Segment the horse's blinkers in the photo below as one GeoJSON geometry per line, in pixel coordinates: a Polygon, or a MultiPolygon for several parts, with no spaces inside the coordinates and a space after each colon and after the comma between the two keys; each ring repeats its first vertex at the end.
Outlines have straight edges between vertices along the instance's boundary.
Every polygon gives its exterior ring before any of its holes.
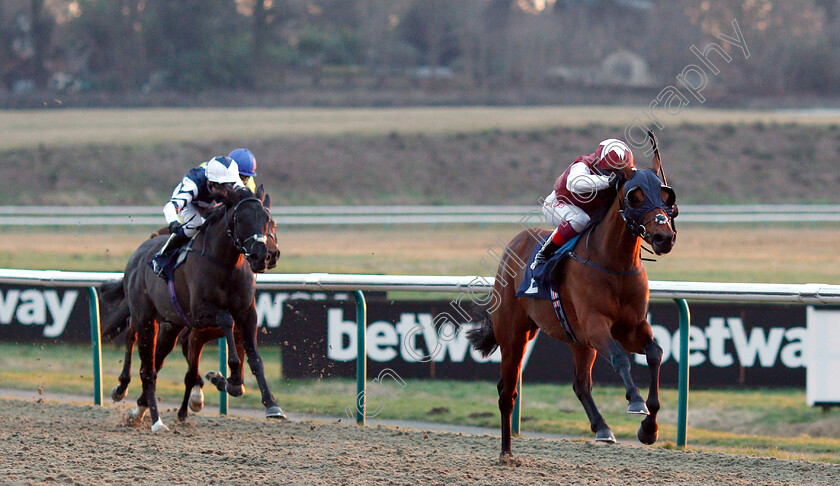
{"type": "Polygon", "coordinates": [[[674,221],[678,213],[675,193],[672,188],[664,184],[652,171],[645,170],[639,172],[625,183],[624,207],[620,212],[630,231],[637,236],[644,238],[648,236],[644,226],[652,220],[659,224],[666,224],[671,223],[672,227],[676,233],[674,221]],[[630,204],[629,195],[636,190],[641,190],[644,195],[644,202],[638,207],[634,207],[630,204]],[[666,214],[659,213],[651,219],[643,220],[644,216],[658,208],[662,209],[666,214]],[[664,191],[667,195],[666,201],[662,199],[660,191],[664,191]]]}

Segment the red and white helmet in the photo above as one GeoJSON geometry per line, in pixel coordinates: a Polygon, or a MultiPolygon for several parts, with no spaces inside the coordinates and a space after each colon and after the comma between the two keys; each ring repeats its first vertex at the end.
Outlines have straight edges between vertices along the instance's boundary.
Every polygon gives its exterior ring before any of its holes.
{"type": "Polygon", "coordinates": [[[595,152],[598,167],[603,170],[620,169],[627,167],[634,168],[634,158],[631,150],[625,143],[617,139],[608,139],[601,142],[595,152]]]}

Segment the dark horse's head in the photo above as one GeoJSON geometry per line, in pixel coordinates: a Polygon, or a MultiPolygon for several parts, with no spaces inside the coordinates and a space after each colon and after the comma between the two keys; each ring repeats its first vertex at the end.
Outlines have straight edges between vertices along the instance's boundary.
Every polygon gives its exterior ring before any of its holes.
{"type": "MultiPolygon", "coordinates": [[[[244,188],[226,192],[223,198],[226,211],[227,224],[228,228],[227,232],[237,250],[245,256],[253,272],[260,273],[266,270],[270,261],[271,252],[268,247],[268,240],[270,236],[274,237],[274,223],[268,210],[271,201],[261,185],[255,194],[244,188]]],[[[276,252],[276,242],[273,248],[276,252]]]]}
{"type": "Polygon", "coordinates": [[[654,169],[643,169],[635,172],[625,183],[618,196],[624,199],[620,202],[622,209],[621,214],[631,232],[646,241],[657,255],[666,254],[672,250],[677,235],[673,220],[678,214],[675,192],[658,177],[654,169]]]}

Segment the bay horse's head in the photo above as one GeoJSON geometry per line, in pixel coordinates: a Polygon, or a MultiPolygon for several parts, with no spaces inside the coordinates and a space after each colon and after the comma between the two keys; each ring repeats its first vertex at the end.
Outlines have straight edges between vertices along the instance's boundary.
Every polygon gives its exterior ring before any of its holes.
{"type": "Polygon", "coordinates": [[[675,192],[661,180],[652,169],[643,169],[635,172],[632,177],[625,182],[619,194],[621,208],[621,214],[630,232],[646,241],[657,255],[666,254],[670,252],[675,242],[677,234],[672,220],[678,215],[675,192]]]}
{"type": "Polygon", "coordinates": [[[265,204],[267,197],[264,189],[261,185],[255,194],[244,188],[234,190],[227,193],[224,199],[225,206],[229,208],[226,212],[228,227],[228,234],[237,250],[245,256],[253,272],[260,273],[266,271],[269,261],[268,237],[273,231],[273,221],[265,204]]]}

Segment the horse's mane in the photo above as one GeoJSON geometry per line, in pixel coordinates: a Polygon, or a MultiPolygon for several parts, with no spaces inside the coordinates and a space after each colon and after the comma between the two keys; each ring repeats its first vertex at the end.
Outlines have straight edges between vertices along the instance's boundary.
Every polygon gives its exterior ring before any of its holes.
{"type": "Polygon", "coordinates": [[[608,188],[602,192],[605,198],[605,203],[596,210],[590,215],[591,220],[590,227],[593,227],[603,221],[611,208],[617,196],[617,191],[611,188],[608,188]]]}

